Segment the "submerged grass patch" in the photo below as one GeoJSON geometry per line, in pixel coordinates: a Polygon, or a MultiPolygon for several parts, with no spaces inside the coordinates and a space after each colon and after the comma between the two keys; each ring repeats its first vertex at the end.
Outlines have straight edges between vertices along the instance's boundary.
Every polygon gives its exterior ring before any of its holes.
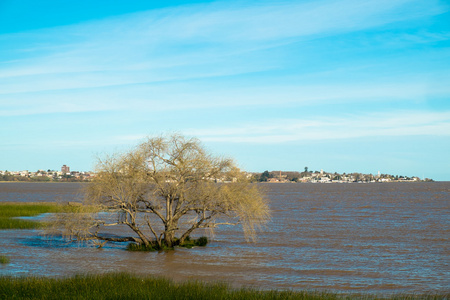
{"type": "Polygon", "coordinates": [[[10,262],[10,260],[7,256],[1,255],[0,256],[0,264],[6,264],[10,262]]]}
{"type": "Polygon", "coordinates": [[[0,229],[34,229],[40,227],[40,222],[29,220],[15,219],[18,217],[25,217],[36,216],[45,213],[51,213],[66,212],[71,211],[75,208],[67,205],[62,205],[55,203],[0,203],[0,229]]]}
{"type": "Polygon", "coordinates": [[[129,251],[140,251],[149,252],[156,251],[158,250],[156,246],[157,245],[152,245],[146,246],[142,244],[133,243],[129,243],[126,248],[129,251]]]}
{"type": "Polygon", "coordinates": [[[196,246],[200,246],[203,247],[207,245],[208,241],[207,237],[205,237],[203,236],[197,239],[192,239],[188,236],[184,242],[183,244],[179,245],[180,247],[191,248],[196,246]]]}
{"type": "Polygon", "coordinates": [[[39,228],[40,224],[39,222],[35,221],[24,220],[18,219],[14,219],[10,218],[0,217],[0,229],[32,229],[39,228]]]}
{"type": "MultiPolygon", "coordinates": [[[[5,299],[232,299],[325,299],[379,299],[384,297],[367,295],[347,295],[329,292],[311,291],[261,291],[249,288],[233,289],[222,283],[206,283],[195,281],[190,281],[178,283],[168,279],[151,277],[137,276],[124,273],[114,273],[99,275],[83,275],[60,279],[37,277],[0,277],[0,298],[5,299]]],[[[448,294],[441,295],[398,295],[386,298],[395,299],[448,299],[448,294]]]]}
{"type": "MultiPolygon", "coordinates": [[[[156,242],[154,242],[148,246],[142,245],[144,244],[138,244],[133,242],[128,244],[126,249],[129,251],[147,251],[147,252],[163,250],[173,250],[173,247],[168,247],[164,245],[161,247],[158,246],[156,242]]],[[[197,239],[192,239],[188,236],[184,242],[183,244],[179,244],[175,243],[175,246],[187,248],[194,248],[192,247],[198,246],[203,247],[207,245],[208,241],[207,237],[201,237],[197,239]]]]}

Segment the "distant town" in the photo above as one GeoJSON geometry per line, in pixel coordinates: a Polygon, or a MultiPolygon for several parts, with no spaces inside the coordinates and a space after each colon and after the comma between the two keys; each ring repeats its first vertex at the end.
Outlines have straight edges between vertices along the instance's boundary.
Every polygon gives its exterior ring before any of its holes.
{"type": "Polygon", "coordinates": [[[0,181],[40,181],[44,182],[48,181],[63,182],[77,182],[90,181],[95,177],[95,173],[91,172],[71,171],[69,166],[63,165],[60,170],[39,170],[32,172],[27,170],[17,171],[0,170],[0,181]]]}
{"type": "Polygon", "coordinates": [[[356,173],[336,173],[326,172],[322,170],[318,171],[309,171],[307,166],[303,172],[271,171],[265,171],[262,173],[252,173],[253,180],[258,182],[281,183],[293,182],[310,183],[365,183],[388,182],[410,182],[433,181],[432,179],[426,178],[421,179],[416,176],[409,177],[409,176],[385,174],[379,172],[375,175],[371,174],[356,173]]]}
{"type": "MultiPolygon", "coordinates": [[[[365,183],[388,182],[414,182],[433,181],[432,179],[426,178],[420,178],[416,176],[409,177],[409,176],[385,174],[379,172],[376,174],[348,173],[326,172],[322,170],[318,171],[310,171],[306,166],[303,172],[291,171],[265,171],[261,173],[248,173],[248,177],[254,182],[283,183],[350,183],[365,183]]],[[[38,170],[34,172],[26,170],[16,171],[0,170],[0,181],[16,181],[69,182],[83,182],[90,181],[97,175],[93,172],[77,171],[71,171],[69,166],[63,165],[60,170],[38,170]]]]}

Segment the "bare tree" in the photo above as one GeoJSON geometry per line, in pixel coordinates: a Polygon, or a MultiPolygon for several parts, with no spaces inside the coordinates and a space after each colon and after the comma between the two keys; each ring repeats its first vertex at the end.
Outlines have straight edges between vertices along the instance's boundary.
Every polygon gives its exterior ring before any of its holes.
{"type": "Polygon", "coordinates": [[[267,202],[256,185],[249,182],[245,173],[240,171],[231,160],[214,157],[204,151],[198,140],[176,135],[162,137],[150,138],[128,152],[107,157],[98,161],[95,179],[89,184],[86,193],[86,205],[79,209],[85,210],[64,218],[65,233],[80,239],[97,240],[101,244],[107,241],[116,241],[120,242],[131,241],[148,247],[161,248],[182,245],[193,231],[203,228],[212,229],[219,225],[225,224],[232,225],[241,224],[247,239],[253,239],[257,229],[268,221],[270,214],[267,202]],[[125,237],[122,230],[118,229],[121,235],[112,234],[111,228],[123,228],[127,228],[125,237]]]}

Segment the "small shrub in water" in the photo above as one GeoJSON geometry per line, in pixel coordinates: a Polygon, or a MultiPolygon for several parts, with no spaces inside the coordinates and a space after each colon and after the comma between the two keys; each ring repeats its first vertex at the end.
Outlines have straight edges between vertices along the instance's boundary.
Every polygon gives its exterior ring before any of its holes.
{"type": "Polygon", "coordinates": [[[194,239],[194,240],[189,237],[187,238],[186,238],[183,244],[182,244],[178,246],[186,248],[191,248],[195,246],[202,246],[202,247],[207,245],[208,241],[207,237],[201,237],[197,239],[194,239]]]}
{"type": "Polygon", "coordinates": [[[152,251],[156,251],[157,249],[152,245],[146,246],[142,244],[133,243],[129,243],[127,246],[127,250],[130,251],[148,251],[146,252],[152,251]]]}
{"type": "MultiPolygon", "coordinates": [[[[160,247],[155,243],[151,244],[148,246],[142,245],[144,244],[133,243],[129,243],[126,248],[129,251],[146,251],[169,250],[173,250],[173,248],[168,247],[163,243],[162,247],[160,247]]],[[[193,239],[188,236],[183,243],[183,244],[178,245],[178,246],[186,248],[192,248],[195,246],[200,246],[202,247],[207,245],[208,241],[207,237],[201,237],[197,239],[193,239]]]]}
{"type": "Polygon", "coordinates": [[[198,239],[196,241],[197,246],[206,246],[208,242],[208,241],[207,237],[203,237],[205,236],[201,237],[198,239]]]}
{"type": "Polygon", "coordinates": [[[10,259],[8,257],[1,255],[0,258],[0,263],[2,264],[6,264],[10,262],[10,259]]]}

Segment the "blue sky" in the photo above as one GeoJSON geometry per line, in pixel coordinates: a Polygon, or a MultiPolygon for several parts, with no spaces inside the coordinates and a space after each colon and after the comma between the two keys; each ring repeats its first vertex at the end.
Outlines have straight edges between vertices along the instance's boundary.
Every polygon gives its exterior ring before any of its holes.
{"type": "Polygon", "coordinates": [[[300,1],[164,1],[94,1],[56,1],[0,0],[0,170],[17,170],[58,169],[65,163],[73,170],[92,170],[97,156],[130,148],[147,136],[175,132],[197,137],[214,154],[233,157],[247,171],[281,170],[302,171],[306,165],[311,170],[338,172],[384,173],[432,178],[436,180],[450,180],[450,7],[446,0],[334,0],[300,1]]]}

